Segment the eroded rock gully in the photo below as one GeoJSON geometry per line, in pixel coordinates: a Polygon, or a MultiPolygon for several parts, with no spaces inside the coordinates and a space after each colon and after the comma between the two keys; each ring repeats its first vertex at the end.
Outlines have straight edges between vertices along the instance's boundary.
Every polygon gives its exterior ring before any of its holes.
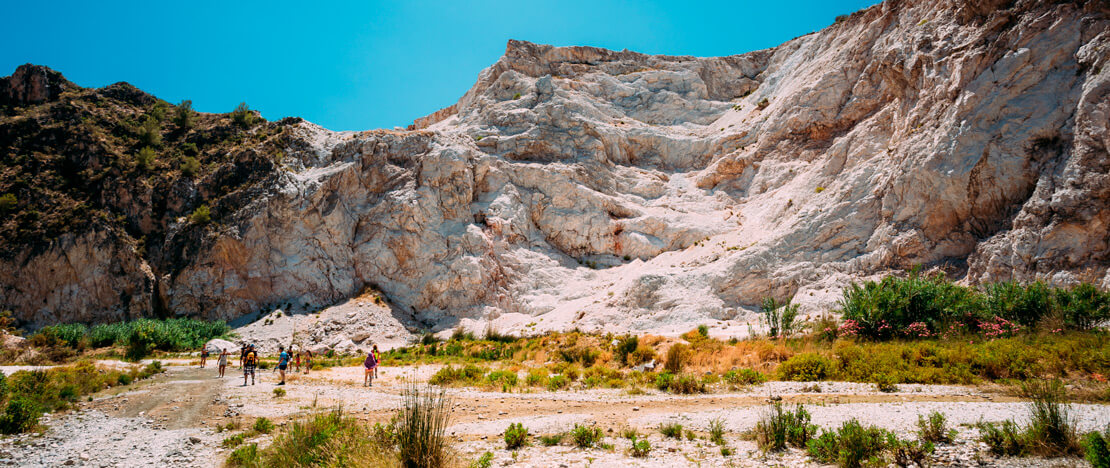
{"type": "Polygon", "coordinates": [[[505,329],[592,328],[679,331],[701,321],[741,318],[765,296],[792,297],[812,312],[829,306],[847,281],[919,264],[946,266],[970,282],[1037,278],[1063,284],[1087,280],[1108,288],[1110,207],[1110,66],[1110,30],[1105,2],[894,2],[869,7],[819,32],[799,37],[776,48],[720,58],[654,56],[586,47],[555,47],[515,41],[458,102],[402,131],[332,132],[304,122],[295,129],[305,145],[287,148],[283,164],[231,218],[211,227],[173,272],[153,269],[127,244],[104,232],[59,242],[45,252],[0,264],[3,305],[29,321],[98,320],[148,313],[157,301],[173,313],[230,319],[279,307],[296,312],[334,303],[373,286],[384,292],[399,314],[414,314],[428,325],[452,326],[463,320],[496,318],[505,329]]]}

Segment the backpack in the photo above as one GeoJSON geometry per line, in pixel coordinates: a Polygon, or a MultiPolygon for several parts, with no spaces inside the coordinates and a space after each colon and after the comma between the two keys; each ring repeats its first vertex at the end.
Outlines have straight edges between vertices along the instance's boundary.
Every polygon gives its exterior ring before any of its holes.
{"type": "Polygon", "coordinates": [[[371,368],[377,365],[377,361],[376,357],[373,352],[369,353],[365,361],[364,362],[364,366],[367,368],[371,368]]]}
{"type": "Polygon", "coordinates": [[[248,351],[246,355],[246,362],[249,364],[255,364],[257,359],[256,354],[254,351],[248,351]]]}

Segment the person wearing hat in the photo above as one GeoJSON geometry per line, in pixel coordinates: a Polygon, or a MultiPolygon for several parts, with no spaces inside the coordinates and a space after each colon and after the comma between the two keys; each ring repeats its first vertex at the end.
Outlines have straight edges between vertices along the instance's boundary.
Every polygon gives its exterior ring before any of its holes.
{"type": "Polygon", "coordinates": [[[254,344],[249,344],[245,353],[243,361],[244,382],[243,386],[247,386],[247,376],[251,376],[251,385],[255,385],[255,370],[257,365],[258,359],[254,344]]]}

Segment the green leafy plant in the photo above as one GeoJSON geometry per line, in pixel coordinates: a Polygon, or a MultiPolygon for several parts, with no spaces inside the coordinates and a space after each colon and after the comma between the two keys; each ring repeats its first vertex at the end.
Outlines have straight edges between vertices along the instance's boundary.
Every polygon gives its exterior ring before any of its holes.
{"type": "Polygon", "coordinates": [[[265,417],[261,417],[256,419],[254,424],[252,428],[258,433],[267,434],[273,431],[274,427],[275,427],[272,421],[265,417]]]}
{"type": "Polygon", "coordinates": [[[801,353],[793,356],[779,366],[778,371],[782,380],[803,381],[818,381],[823,380],[831,376],[833,371],[833,364],[828,358],[816,353],[801,353]]]}
{"type": "Polygon", "coordinates": [[[575,424],[574,428],[570,431],[570,435],[576,447],[581,448],[591,448],[597,446],[602,437],[602,432],[600,428],[575,424]]]}
{"type": "Polygon", "coordinates": [[[1103,433],[1096,431],[1087,434],[1084,438],[1083,444],[1086,458],[1093,468],[1110,468],[1110,427],[1103,433]]]}
{"type": "Polygon", "coordinates": [[[520,423],[513,423],[504,431],[504,439],[507,449],[511,450],[519,448],[527,444],[528,436],[528,430],[520,423]]]}
{"type": "Polygon", "coordinates": [[[208,224],[211,220],[211,215],[209,207],[204,203],[196,208],[190,216],[190,221],[195,224],[199,225],[208,224]]]}
{"type": "Polygon", "coordinates": [[[709,421],[708,429],[709,433],[709,440],[714,443],[720,446],[726,445],[726,442],[724,438],[725,429],[723,420],[720,418],[715,418],[709,421]]]}
{"type": "Polygon", "coordinates": [[[643,458],[648,457],[652,449],[651,445],[649,441],[642,439],[638,441],[634,436],[631,440],[631,447],[629,452],[632,457],[639,458],[643,458]]]}
{"type": "Polygon", "coordinates": [[[675,423],[669,424],[660,424],[659,428],[659,432],[665,437],[674,438],[676,439],[681,438],[683,431],[683,425],[675,423]]]}
{"type": "Polygon", "coordinates": [[[933,411],[927,416],[919,415],[917,424],[918,428],[918,435],[921,440],[932,443],[951,443],[955,437],[956,433],[954,429],[950,430],[947,426],[947,420],[944,414],[938,411],[933,411]]]}
{"type": "Polygon", "coordinates": [[[768,336],[775,338],[782,338],[790,336],[795,331],[798,306],[789,302],[781,303],[777,302],[774,298],[768,297],[762,301],[762,308],[764,312],[762,319],[768,329],[768,336]]]}

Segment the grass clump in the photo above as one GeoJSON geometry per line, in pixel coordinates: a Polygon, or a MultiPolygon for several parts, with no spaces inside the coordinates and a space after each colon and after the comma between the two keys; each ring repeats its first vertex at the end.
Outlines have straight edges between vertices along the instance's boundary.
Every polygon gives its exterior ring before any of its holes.
{"type": "Polygon", "coordinates": [[[775,452],[784,450],[788,444],[797,447],[804,447],[817,431],[817,426],[810,424],[811,416],[802,405],[798,405],[793,411],[785,410],[781,403],[776,402],[764,412],[754,428],[755,439],[759,448],[764,452],[775,452]]]}
{"type": "Polygon", "coordinates": [[[659,432],[665,437],[673,438],[677,439],[681,438],[683,431],[683,425],[675,423],[667,424],[663,424],[661,423],[659,427],[659,432]]]}
{"type": "Polygon", "coordinates": [[[566,434],[562,433],[547,435],[542,435],[538,437],[541,445],[549,447],[557,445],[561,443],[564,438],[565,438],[566,434]]]}
{"type": "Polygon", "coordinates": [[[1017,456],[1031,454],[1043,456],[1077,456],[1083,453],[1075,423],[1068,406],[1064,402],[1064,393],[1063,386],[1059,381],[1032,381],[1023,386],[1023,393],[1031,399],[1029,406],[1030,413],[1029,424],[1023,428],[1008,419],[997,425],[990,423],[982,422],[978,425],[981,440],[989,446],[991,452],[997,455],[1017,456]]]}
{"type": "Polygon", "coordinates": [[[1110,468],[1110,427],[1103,433],[1096,431],[1087,434],[1084,438],[1083,443],[1086,460],[1095,468],[1110,468]]]}
{"type": "Polygon", "coordinates": [[[422,388],[410,383],[402,395],[404,406],[398,414],[396,426],[396,434],[399,456],[404,466],[421,467],[436,467],[445,465],[447,457],[447,441],[444,435],[449,419],[451,403],[444,390],[434,390],[430,388],[422,388]]]}
{"type": "Polygon", "coordinates": [[[888,432],[876,427],[871,426],[865,427],[854,418],[842,424],[836,431],[825,431],[818,437],[810,441],[807,445],[807,453],[821,463],[834,463],[841,468],[855,468],[862,467],[865,463],[869,465],[881,463],[881,457],[884,451],[889,445],[888,441],[895,440],[888,432]]]}
{"type": "Polygon", "coordinates": [[[644,458],[648,457],[652,449],[651,444],[646,440],[640,439],[639,441],[635,436],[631,440],[631,446],[629,452],[630,455],[635,458],[644,458]]]}
{"type": "Polygon", "coordinates": [[[917,422],[919,439],[926,442],[935,443],[951,443],[954,439],[956,435],[956,430],[947,428],[947,420],[944,414],[938,411],[933,411],[927,417],[920,414],[917,422]]]}
{"type": "Polygon", "coordinates": [[[513,423],[504,431],[504,440],[506,444],[506,449],[511,450],[516,449],[527,445],[528,437],[528,430],[520,423],[513,423]]]}
{"type": "Polygon", "coordinates": [[[668,372],[675,374],[680,373],[689,358],[690,352],[689,346],[681,343],[676,343],[668,349],[664,365],[664,369],[668,372]]]}
{"type": "Polygon", "coordinates": [[[483,377],[487,372],[487,369],[473,365],[468,365],[461,367],[456,367],[449,365],[442,368],[433,375],[429,380],[429,384],[436,385],[475,385],[482,381],[483,377]]]}
{"type": "Polygon", "coordinates": [[[581,448],[592,448],[598,445],[602,437],[602,432],[600,428],[575,424],[574,428],[570,431],[570,435],[576,447],[581,448]]]}
{"type": "Polygon", "coordinates": [[[766,376],[758,371],[746,368],[736,369],[726,371],[722,376],[724,381],[732,385],[753,385],[762,383],[766,381],[766,376]]]}
{"type": "Polygon", "coordinates": [[[723,420],[720,418],[715,418],[710,420],[708,428],[709,434],[709,440],[719,446],[727,445],[724,437],[725,430],[723,420]]]}
{"type": "Polygon", "coordinates": [[[259,417],[261,418],[256,419],[252,427],[254,431],[258,433],[265,434],[272,432],[275,426],[269,419],[264,417],[259,417]]]}
{"type": "Polygon", "coordinates": [[[273,394],[275,398],[282,398],[282,397],[286,396],[287,392],[284,388],[276,388],[274,389],[273,390],[273,394]]]}

